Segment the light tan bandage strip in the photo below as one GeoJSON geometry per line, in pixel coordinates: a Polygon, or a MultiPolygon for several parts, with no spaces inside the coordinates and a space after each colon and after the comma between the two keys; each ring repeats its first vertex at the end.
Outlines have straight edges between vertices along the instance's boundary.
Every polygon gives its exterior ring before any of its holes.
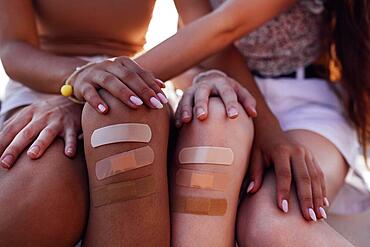
{"type": "Polygon", "coordinates": [[[117,154],[101,160],[97,162],[95,168],[97,180],[101,180],[121,173],[131,170],[146,166],[152,164],[154,161],[154,151],[148,146],[140,148],[121,153],[117,154]]]}
{"type": "Polygon", "coordinates": [[[202,215],[217,216],[221,216],[226,213],[227,205],[227,199],[213,199],[209,198],[191,197],[184,197],[180,196],[175,198],[174,204],[172,208],[172,212],[191,214],[202,215]]]}
{"type": "Polygon", "coordinates": [[[91,137],[91,145],[95,148],[104,145],[122,142],[141,142],[146,143],[150,142],[152,135],[151,129],[147,124],[131,123],[122,124],[112,125],[97,129],[94,131],[91,137]]]}
{"type": "Polygon", "coordinates": [[[184,169],[179,169],[176,174],[176,184],[180,186],[201,189],[216,190],[221,191],[225,191],[228,183],[228,176],[224,174],[199,171],[184,169]]]}
{"type": "Polygon", "coordinates": [[[199,147],[192,147],[184,148],[180,151],[179,156],[179,162],[182,164],[199,164],[203,163],[207,164],[226,165],[232,165],[234,157],[233,152],[230,148],[203,146],[199,147]]]}
{"type": "Polygon", "coordinates": [[[155,180],[153,176],[148,176],[146,177],[129,181],[112,184],[107,185],[97,189],[93,190],[92,195],[92,201],[94,207],[98,207],[114,203],[132,200],[145,197],[156,193],[156,187],[155,180]]]}

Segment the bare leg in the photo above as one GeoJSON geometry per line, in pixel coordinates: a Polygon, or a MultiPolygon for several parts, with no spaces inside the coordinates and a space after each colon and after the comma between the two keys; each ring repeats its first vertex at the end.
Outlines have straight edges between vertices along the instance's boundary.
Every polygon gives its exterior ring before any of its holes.
{"type": "Polygon", "coordinates": [[[8,171],[0,168],[0,245],[4,247],[25,246],[72,246],[78,242],[83,232],[87,220],[88,202],[88,196],[86,174],[82,147],[79,151],[80,155],[76,158],[72,160],[68,158],[64,155],[64,142],[58,139],[52,144],[41,158],[37,160],[30,160],[25,151],[17,161],[14,167],[8,171]]]}
{"type": "MultiPolygon", "coordinates": [[[[271,171],[265,177],[261,190],[254,195],[244,199],[240,207],[238,217],[238,232],[237,234],[238,242],[241,247],[248,246],[310,246],[353,246],[323,220],[316,223],[312,222],[307,222],[301,215],[294,189],[292,192],[289,213],[285,214],[276,206],[275,177],[271,171]]],[[[325,175],[327,189],[329,200],[333,198],[340,188],[343,183],[348,168],[343,158],[335,146],[326,139],[319,135],[308,131],[300,130],[297,130],[287,133],[298,142],[310,150],[316,158],[325,175]]]]}
{"type": "Polygon", "coordinates": [[[105,101],[109,104],[111,110],[107,115],[103,116],[97,112],[88,105],[85,106],[83,113],[83,126],[85,142],[85,149],[89,175],[90,193],[99,186],[108,186],[109,184],[122,182],[144,177],[150,175],[154,176],[156,185],[156,194],[150,195],[146,197],[111,204],[99,207],[93,207],[94,201],[90,204],[90,214],[86,238],[84,244],[87,246],[149,246],[169,246],[169,235],[170,231],[169,220],[169,216],[167,174],[167,147],[169,127],[169,115],[167,109],[159,110],[151,110],[143,106],[136,110],[132,110],[105,91],[101,91],[101,95],[105,101]],[[97,180],[95,173],[95,165],[97,161],[115,154],[135,149],[143,146],[150,146],[154,151],[155,156],[154,163],[148,166],[122,173],[101,181],[97,180]],[[95,129],[119,123],[145,123],[150,126],[152,133],[152,138],[149,144],[143,143],[119,143],[102,146],[94,149],[90,144],[91,135],[95,129]]]}
{"type": "Polygon", "coordinates": [[[175,154],[175,168],[172,173],[171,186],[173,198],[171,198],[171,204],[173,204],[176,196],[202,197],[209,198],[226,198],[228,203],[226,214],[222,216],[197,215],[172,212],[172,242],[173,246],[210,246],[214,247],[221,246],[235,246],[234,239],[234,230],[237,207],[240,188],[247,168],[248,159],[253,137],[253,123],[239,105],[239,118],[231,120],[227,118],[224,106],[219,98],[211,98],[209,104],[209,113],[208,118],[204,121],[200,121],[195,119],[189,124],[183,127],[179,136],[175,154]],[[209,146],[228,147],[232,149],[234,154],[234,161],[231,166],[227,166],[199,164],[183,165],[178,164],[178,153],[185,147],[196,147],[198,146],[209,146]],[[228,183],[225,191],[219,191],[205,190],[176,186],[176,182],[175,171],[180,167],[184,168],[184,166],[191,169],[226,174],[229,178],[228,183]]]}

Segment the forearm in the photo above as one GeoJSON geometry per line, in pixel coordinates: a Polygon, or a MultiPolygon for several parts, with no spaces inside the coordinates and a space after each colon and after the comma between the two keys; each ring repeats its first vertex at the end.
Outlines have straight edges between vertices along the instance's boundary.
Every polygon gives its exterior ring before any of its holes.
{"type": "Polygon", "coordinates": [[[4,44],[1,48],[1,59],[5,70],[9,77],[37,91],[45,93],[58,93],[63,82],[73,71],[76,67],[86,63],[87,62],[77,58],[60,56],[47,52],[43,51],[36,47],[28,43],[21,41],[13,41],[4,44]]]}

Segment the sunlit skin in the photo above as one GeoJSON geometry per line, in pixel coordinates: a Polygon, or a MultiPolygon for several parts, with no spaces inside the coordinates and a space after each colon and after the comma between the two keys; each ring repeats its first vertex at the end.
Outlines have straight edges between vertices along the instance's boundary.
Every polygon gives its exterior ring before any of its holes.
{"type": "MultiPolygon", "coordinates": [[[[342,184],[347,167],[338,150],[322,137],[307,131],[282,132],[276,119],[268,108],[242,58],[230,44],[243,35],[250,32],[292,5],[292,0],[260,1],[232,0],[213,13],[207,0],[177,0],[176,5],[185,26],[178,34],[136,59],[137,65],[125,57],[97,64],[79,74],[74,81],[75,96],[89,102],[82,108],[61,97],[50,98],[48,106],[38,103],[22,109],[24,114],[13,115],[3,129],[0,145],[3,163],[9,170],[0,170],[0,197],[7,200],[0,200],[0,238],[9,246],[29,244],[40,246],[70,246],[80,239],[88,217],[86,245],[111,246],[121,243],[141,246],[150,241],[155,246],[168,246],[171,241],[174,246],[191,246],[197,238],[214,246],[233,246],[237,199],[243,176],[248,169],[246,160],[251,156],[252,162],[249,166],[255,176],[257,185],[251,191],[257,195],[243,200],[238,219],[238,241],[241,246],[255,246],[261,240],[252,233],[263,230],[269,221],[283,222],[285,227],[275,226],[281,234],[265,236],[265,240],[287,246],[302,246],[306,243],[334,243],[338,246],[351,246],[324,221],[314,224],[308,223],[309,217],[304,208],[323,205],[323,196],[332,199],[342,184]],[[218,219],[205,219],[191,215],[172,214],[172,237],[170,241],[170,228],[166,172],[167,144],[170,126],[170,110],[165,101],[158,96],[163,85],[156,78],[166,81],[225,48],[225,50],[201,63],[197,71],[214,68],[221,69],[238,81],[218,77],[230,93],[206,104],[210,92],[214,90],[214,78],[205,78],[204,87],[193,86],[182,101],[176,119],[180,124],[187,124],[180,131],[180,136],[190,136],[194,138],[179,139],[177,145],[220,145],[219,130],[238,126],[238,137],[244,136],[242,147],[232,135],[227,137],[230,145],[234,147],[238,162],[229,173],[237,175],[237,181],[224,194],[231,202],[229,211],[222,225],[218,219]],[[152,171],[159,181],[158,193],[154,196],[127,203],[111,205],[100,210],[92,209],[87,217],[87,180],[82,150],[77,151],[76,136],[81,127],[76,124],[82,118],[82,130],[87,134],[99,126],[140,120],[151,126],[155,134],[151,145],[155,146],[156,164],[152,171]],[[292,176],[301,193],[289,192],[291,182],[279,174],[266,176],[262,187],[261,160],[256,159],[261,152],[269,156],[276,147],[284,147],[284,158],[311,155],[317,159],[318,166],[313,169],[319,173],[321,167],[326,177],[326,190],[322,178],[311,179],[322,193],[311,195],[311,187],[292,176]],[[279,239],[278,236],[293,233],[292,229],[307,233],[307,239],[279,239]],[[284,196],[289,202],[290,210],[288,215],[281,212],[281,200],[284,196]],[[196,134],[204,129],[215,135],[205,139],[196,134]],[[142,106],[133,104],[129,96],[138,96],[143,102],[142,106]],[[229,119],[231,107],[238,109],[238,119],[229,119]],[[259,152],[249,153],[254,135],[259,152]],[[286,187],[276,192],[274,185],[275,178],[286,187]],[[192,106],[186,102],[194,98],[198,91],[201,95],[192,106]],[[254,98],[244,89],[236,91],[238,82],[248,89],[254,98]],[[30,144],[41,148],[37,154],[28,148],[30,144]],[[261,203],[267,208],[250,215],[254,208],[260,208],[261,203]],[[53,141],[58,135],[65,140],[64,154],[61,140],[53,141]],[[201,116],[192,116],[200,108],[206,113],[201,116]],[[152,97],[160,101],[163,107],[153,104],[152,97]],[[13,160],[3,160],[9,154],[13,156],[13,160]],[[257,102],[258,117],[253,113],[257,102]],[[302,201],[303,196],[310,197],[310,201],[302,201]],[[187,230],[196,224],[195,232],[187,230]],[[44,134],[32,142],[42,130],[44,134]],[[36,115],[45,121],[35,121],[36,115]],[[26,198],[28,203],[18,203],[26,198]],[[253,126],[251,117],[255,117],[253,126]]],[[[141,50],[153,7],[154,1],[60,1],[0,0],[0,7],[6,10],[0,18],[0,54],[6,71],[10,77],[40,92],[58,93],[63,82],[76,67],[87,63],[76,56],[81,55],[133,56],[141,50]]],[[[89,140],[85,140],[85,150],[90,187],[94,185],[94,164],[103,155],[88,146],[89,140]]],[[[104,154],[133,148],[133,144],[116,144],[104,148],[104,154]]],[[[122,179],[134,179],[143,170],[122,174],[122,179]]],[[[181,193],[196,195],[203,193],[195,190],[181,193]]],[[[281,164],[280,169],[289,164],[281,164]]],[[[318,217],[323,218],[317,210],[318,217]]]]}

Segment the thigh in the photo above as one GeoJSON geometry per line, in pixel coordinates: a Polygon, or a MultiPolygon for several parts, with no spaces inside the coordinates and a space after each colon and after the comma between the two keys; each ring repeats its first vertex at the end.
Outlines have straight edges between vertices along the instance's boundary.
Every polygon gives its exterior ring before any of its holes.
{"type": "Polygon", "coordinates": [[[27,156],[26,151],[22,153],[16,162],[13,168],[9,170],[0,169],[0,237],[2,246],[70,246],[76,243],[81,237],[87,220],[88,202],[88,191],[85,167],[82,148],[79,149],[79,154],[76,158],[72,159],[67,158],[64,154],[64,145],[63,141],[58,139],[51,145],[42,157],[36,160],[32,160],[27,156]]]}

